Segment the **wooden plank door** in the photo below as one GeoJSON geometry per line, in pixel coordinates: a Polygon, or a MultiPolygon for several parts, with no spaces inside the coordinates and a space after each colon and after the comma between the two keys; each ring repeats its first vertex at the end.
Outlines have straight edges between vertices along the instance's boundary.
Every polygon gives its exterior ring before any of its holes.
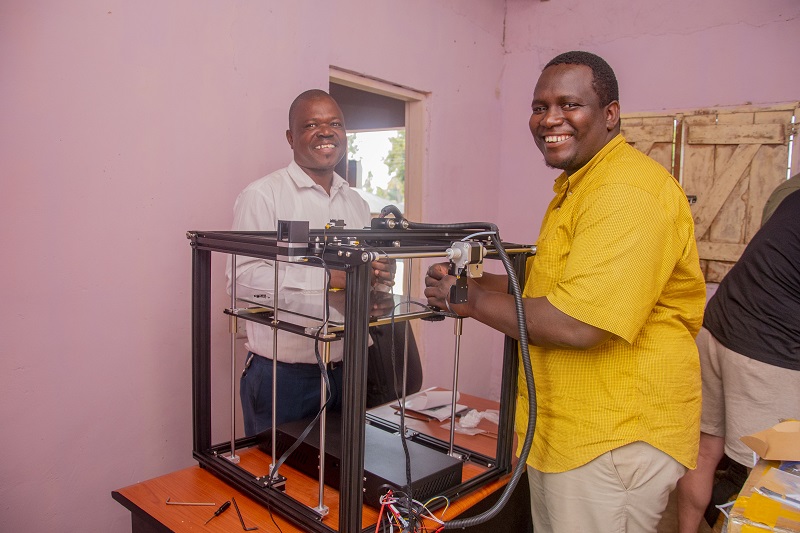
{"type": "Polygon", "coordinates": [[[786,178],[788,162],[788,140],[793,127],[792,120],[797,105],[793,104],[783,109],[738,108],[732,111],[699,112],[682,117],[681,180],[687,194],[696,196],[697,200],[692,209],[695,222],[695,231],[701,263],[707,282],[719,282],[736,262],[746,246],[760,226],[763,207],[771,191],[786,178]]]}
{"type": "Polygon", "coordinates": [[[760,226],[763,207],[771,191],[787,177],[789,138],[796,133],[793,117],[800,121],[800,104],[792,103],[768,107],[745,106],[734,108],[706,109],[677,112],[622,115],[622,133],[628,142],[663,165],[680,181],[687,195],[697,200],[692,205],[696,237],[703,271],[707,282],[719,282],[735,263],[750,240],[760,226]]]}

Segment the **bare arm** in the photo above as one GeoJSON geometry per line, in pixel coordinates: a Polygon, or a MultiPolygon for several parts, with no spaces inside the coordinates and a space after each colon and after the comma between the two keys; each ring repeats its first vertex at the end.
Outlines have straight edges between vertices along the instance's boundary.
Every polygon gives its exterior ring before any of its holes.
{"type": "MultiPolygon", "coordinates": [[[[383,286],[390,289],[394,284],[394,277],[396,270],[396,263],[394,259],[381,259],[371,262],[371,284],[372,288],[380,288],[377,286],[383,286]]],[[[345,288],[346,282],[346,271],[330,270],[330,287],[340,289],[345,288]]]]}
{"type": "MultiPolygon", "coordinates": [[[[558,310],[544,297],[522,299],[526,317],[526,327],[530,343],[538,346],[549,347],[566,347],[582,349],[592,348],[606,341],[611,337],[611,333],[580,321],[558,310]]],[[[501,283],[505,276],[492,276],[485,281],[469,280],[468,302],[463,304],[450,304],[451,310],[462,316],[471,317],[515,339],[520,339],[513,296],[506,293],[507,285],[501,283]]],[[[445,298],[456,278],[446,274],[446,264],[436,264],[429,269],[426,284],[425,294],[430,304],[446,309],[445,298]]]]}
{"type": "Polygon", "coordinates": [[[484,273],[483,276],[474,280],[478,284],[485,290],[500,292],[507,292],[508,286],[508,276],[488,273],[484,273]]]}

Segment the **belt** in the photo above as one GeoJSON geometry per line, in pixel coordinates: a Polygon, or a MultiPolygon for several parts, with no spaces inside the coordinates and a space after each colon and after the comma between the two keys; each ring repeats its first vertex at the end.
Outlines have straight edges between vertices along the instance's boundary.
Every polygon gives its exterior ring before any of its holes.
{"type": "MultiPolygon", "coordinates": [[[[256,352],[249,352],[247,359],[246,359],[242,373],[243,378],[246,374],[255,356],[262,357],[271,361],[273,359],[254,353],[256,352]]],[[[279,361],[277,361],[277,366],[293,366],[297,365],[318,367],[318,363],[290,363],[279,361]]],[[[339,361],[326,363],[325,367],[329,372],[337,368],[343,362],[339,361]]]]}

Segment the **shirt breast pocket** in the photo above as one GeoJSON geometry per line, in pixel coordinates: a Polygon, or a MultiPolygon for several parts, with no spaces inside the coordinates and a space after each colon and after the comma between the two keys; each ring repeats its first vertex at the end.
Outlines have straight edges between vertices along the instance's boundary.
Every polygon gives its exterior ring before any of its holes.
{"type": "Polygon", "coordinates": [[[529,280],[526,284],[526,297],[536,297],[543,296],[551,292],[560,279],[564,271],[569,253],[569,244],[570,240],[562,228],[555,228],[546,235],[542,235],[537,242],[537,249],[534,258],[529,280]]]}

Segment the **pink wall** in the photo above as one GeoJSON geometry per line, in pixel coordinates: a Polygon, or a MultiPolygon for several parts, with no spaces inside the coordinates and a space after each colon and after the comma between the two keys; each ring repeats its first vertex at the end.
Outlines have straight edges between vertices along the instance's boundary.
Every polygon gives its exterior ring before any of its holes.
{"type": "MultiPolygon", "coordinates": [[[[246,184],[291,160],[284,133],[288,103],[303,89],[326,86],[330,64],[429,92],[423,213],[426,222],[498,221],[506,239],[533,241],[553,173],[544,169],[525,127],[531,90],[542,63],[559,51],[582,47],[606,55],[620,74],[624,110],[632,111],[722,103],[775,102],[797,98],[798,76],[791,62],[800,9],[794,1],[731,1],[652,3],[652,8],[618,0],[603,12],[576,0],[486,2],[482,0],[389,1],[347,0],[329,12],[313,1],[279,2],[189,0],[124,2],[33,0],[0,4],[0,176],[0,237],[5,257],[0,286],[5,305],[0,308],[0,425],[7,445],[0,463],[0,531],[128,531],[128,513],[110,498],[110,491],[191,464],[189,293],[190,252],[185,230],[229,228],[233,199],[246,184]],[[690,85],[674,86],[660,73],[678,71],[690,85]]],[[[468,323],[462,357],[461,390],[487,395],[496,394],[499,337],[468,323]]],[[[450,376],[451,328],[425,325],[422,341],[428,357],[426,384],[445,384],[450,376]]],[[[227,340],[224,322],[213,330],[219,370],[226,370],[227,340]]],[[[226,305],[217,282],[215,308],[226,305]]]]}
{"type": "MultiPolygon", "coordinates": [[[[365,47],[342,46],[333,48],[331,62],[335,66],[376,77],[430,93],[426,106],[428,112],[423,216],[425,222],[492,221],[496,215],[495,189],[497,184],[498,160],[502,140],[499,134],[501,123],[502,41],[505,9],[502,2],[452,0],[445,2],[417,2],[397,9],[392,2],[348,2],[348,6],[359,3],[365,10],[355,9],[339,19],[346,22],[350,16],[358,16],[370,22],[358,29],[359,41],[373,45],[365,47]]],[[[471,323],[464,328],[463,344],[471,347],[462,353],[459,389],[488,397],[493,393],[493,380],[499,381],[501,361],[490,354],[502,348],[502,336],[477,323],[471,323]]],[[[421,341],[426,359],[425,386],[451,386],[453,344],[452,325],[421,323],[421,341]]]]}
{"type": "MultiPolygon", "coordinates": [[[[114,1],[33,1],[0,3],[0,159],[2,166],[0,233],[5,261],[0,279],[4,304],[0,310],[0,426],[6,445],[0,464],[0,531],[129,531],[129,514],[109,496],[112,490],[191,464],[190,317],[190,248],[184,232],[191,229],[225,229],[230,226],[233,201],[244,185],[292,159],[284,135],[288,105],[305,88],[326,87],[331,64],[431,92],[429,140],[427,171],[434,177],[426,194],[435,199],[449,192],[446,176],[485,176],[496,169],[496,158],[481,158],[473,148],[479,129],[498,132],[501,118],[496,90],[501,76],[503,5],[474,0],[394,3],[353,0],[322,12],[318,2],[114,1]],[[367,22],[357,32],[355,21],[367,22]]],[[[481,194],[433,213],[430,220],[459,220],[469,213],[490,219],[495,206],[480,199],[492,192],[487,181],[481,194]]],[[[223,319],[213,333],[219,368],[225,372],[228,340],[223,319]]],[[[488,154],[499,152],[499,136],[479,137],[488,154]]],[[[226,305],[218,285],[216,309],[226,305]]]]}

